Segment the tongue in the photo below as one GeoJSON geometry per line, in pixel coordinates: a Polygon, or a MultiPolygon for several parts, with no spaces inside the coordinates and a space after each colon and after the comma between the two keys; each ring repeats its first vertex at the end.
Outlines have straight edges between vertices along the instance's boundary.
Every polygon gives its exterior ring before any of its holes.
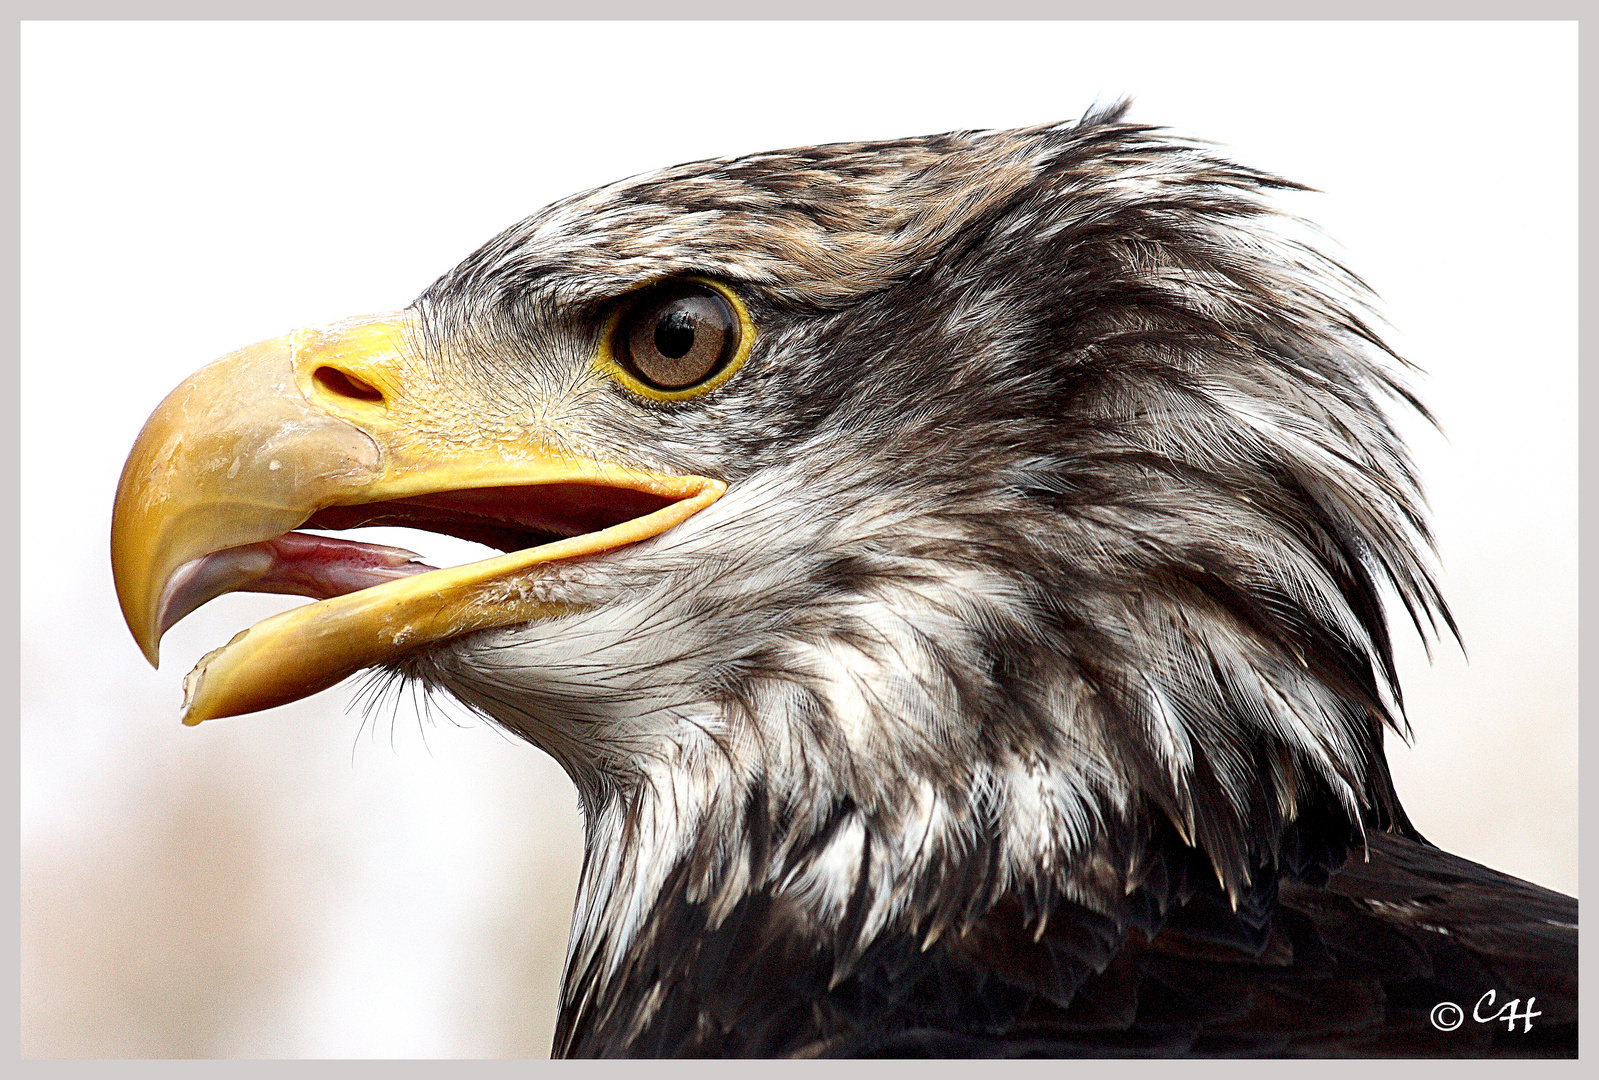
{"type": "Polygon", "coordinates": [[[191,561],[179,568],[169,581],[161,605],[158,634],[162,634],[189,613],[217,596],[237,591],[291,594],[326,599],[435,569],[421,562],[416,553],[400,548],[290,532],[269,541],[222,550],[191,561]]]}

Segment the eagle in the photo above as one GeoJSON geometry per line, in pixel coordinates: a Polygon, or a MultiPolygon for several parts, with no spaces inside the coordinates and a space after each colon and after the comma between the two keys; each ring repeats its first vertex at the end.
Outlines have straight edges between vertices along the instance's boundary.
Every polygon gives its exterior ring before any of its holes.
{"type": "Polygon", "coordinates": [[[1577,901],[1438,850],[1406,818],[1384,757],[1384,737],[1407,731],[1387,612],[1400,613],[1426,639],[1459,634],[1440,591],[1418,477],[1389,414],[1422,407],[1376,328],[1370,291],[1276,204],[1295,184],[1125,115],[1119,104],[1064,124],[819,146],[684,164],[560,200],[488,241],[401,311],[291,332],[208,365],[169,394],[141,431],[121,476],[111,528],[115,585],[131,633],[153,664],[166,629],[218,594],[244,590],[312,597],[209,652],[184,681],[185,723],[269,709],[368,670],[447,695],[553,756],[578,789],[587,832],[553,1051],[558,1056],[1088,1056],[1575,1055],[1577,901]],[[490,545],[499,555],[454,567],[329,533],[373,524],[415,527],[490,545]]]}

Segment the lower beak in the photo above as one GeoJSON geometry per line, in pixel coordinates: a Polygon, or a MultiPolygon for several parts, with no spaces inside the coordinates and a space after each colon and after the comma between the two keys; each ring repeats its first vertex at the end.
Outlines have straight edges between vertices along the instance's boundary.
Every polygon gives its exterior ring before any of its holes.
{"type": "Polygon", "coordinates": [[[405,313],[301,331],[241,350],[199,371],[170,394],[146,423],[124,467],[113,513],[111,555],[117,592],[129,629],[153,665],[165,630],[207,600],[229,591],[293,592],[319,600],[264,620],[205,657],[185,681],[185,723],[270,708],[315,693],[361,669],[460,634],[544,618],[569,610],[530,589],[527,571],[545,562],[597,554],[657,535],[714,502],[726,488],[718,480],[629,469],[563,453],[503,422],[488,432],[459,406],[459,389],[444,384],[418,356],[416,316],[405,313]],[[292,532],[307,522],[314,528],[413,523],[507,548],[500,557],[438,571],[400,550],[292,532]]]}

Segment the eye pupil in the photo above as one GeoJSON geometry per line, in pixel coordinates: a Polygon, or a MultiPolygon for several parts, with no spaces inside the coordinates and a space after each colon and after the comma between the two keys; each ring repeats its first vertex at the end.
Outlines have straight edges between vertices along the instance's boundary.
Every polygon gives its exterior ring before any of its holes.
{"type": "Polygon", "coordinates": [[[668,391],[687,390],[705,382],[724,368],[738,350],[740,334],[739,323],[730,303],[714,287],[694,281],[676,281],[651,289],[637,296],[629,305],[612,340],[615,360],[649,388],[668,391]]]}
{"type": "Polygon", "coordinates": [[[654,339],[657,350],[665,357],[671,359],[679,359],[688,354],[694,344],[695,334],[694,320],[690,314],[681,310],[667,310],[656,324],[654,339]]]}

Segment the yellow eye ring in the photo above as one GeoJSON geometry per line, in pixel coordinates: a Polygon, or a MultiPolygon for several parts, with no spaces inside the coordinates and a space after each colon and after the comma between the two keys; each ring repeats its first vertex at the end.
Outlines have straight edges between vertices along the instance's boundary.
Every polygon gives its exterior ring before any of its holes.
{"type": "Polygon", "coordinates": [[[620,383],[630,391],[649,400],[668,402],[687,400],[701,396],[721,386],[739,370],[747,358],[755,338],[755,328],[746,306],[737,293],[719,281],[698,276],[685,276],[665,280],[637,290],[623,299],[608,316],[601,332],[599,348],[593,362],[596,370],[620,383]],[[692,385],[670,389],[650,384],[629,368],[618,356],[618,334],[627,319],[645,298],[662,288],[675,285],[697,285],[715,294],[731,308],[737,325],[738,339],[730,356],[713,369],[707,377],[692,385]]]}

